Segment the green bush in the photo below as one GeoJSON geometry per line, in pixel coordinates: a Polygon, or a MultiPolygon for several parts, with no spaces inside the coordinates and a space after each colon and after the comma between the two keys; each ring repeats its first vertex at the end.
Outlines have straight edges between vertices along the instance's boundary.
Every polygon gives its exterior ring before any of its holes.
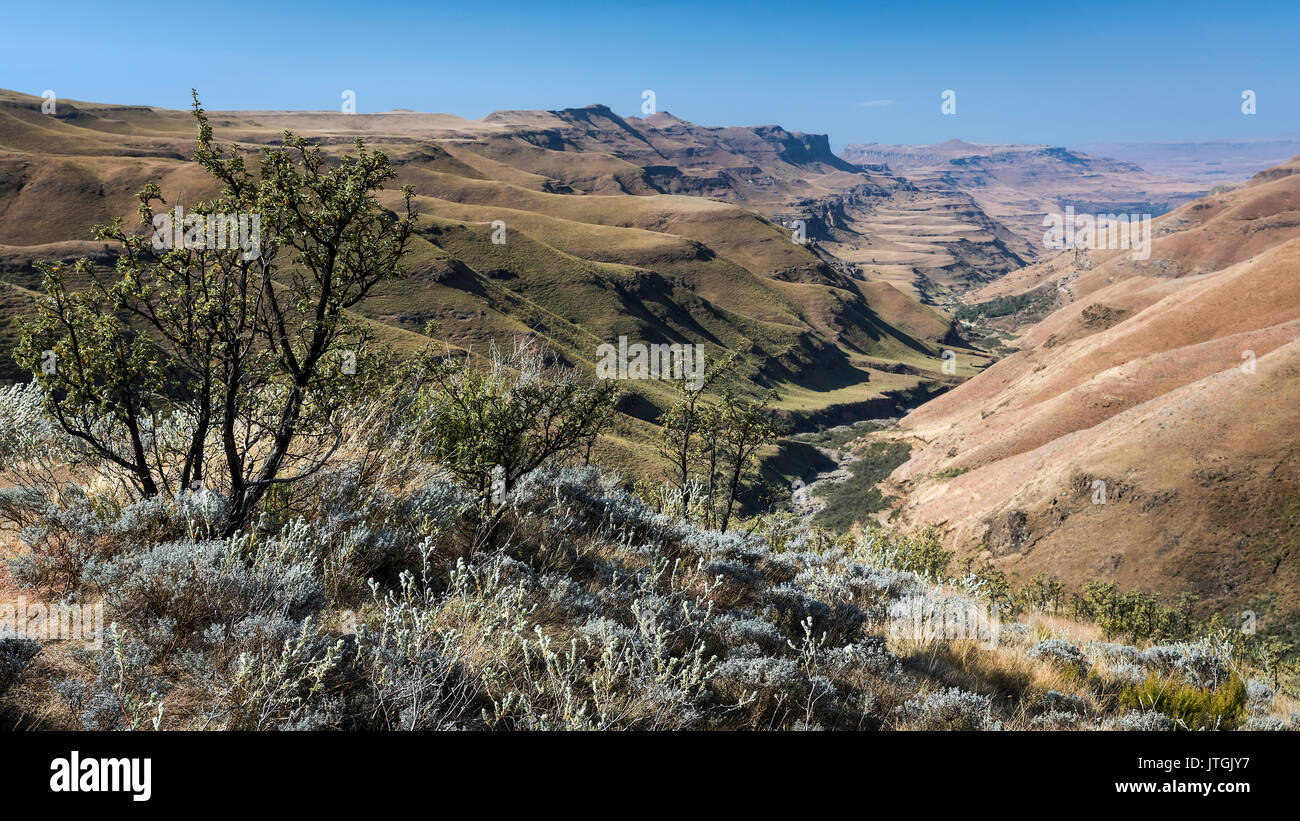
{"type": "Polygon", "coordinates": [[[1013,616],[1023,609],[1021,601],[1013,592],[1010,579],[1005,572],[986,560],[982,566],[976,566],[973,557],[967,557],[964,561],[964,570],[966,575],[977,587],[983,597],[992,604],[997,606],[1002,616],[1013,616]]]}
{"type": "Polygon", "coordinates": [[[944,579],[955,553],[942,547],[942,533],[936,526],[930,526],[914,534],[901,534],[888,537],[878,532],[871,534],[866,541],[868,560],[882,566],[936,580],[944,579]]]}
{"type": "Polygon", "coordinates": [[[1245,683],[1235,673],[1217,688],[1203,688],[1168,677],[1154,674],[1141,684],[1131,685],[1120,694],[1120,706],[1140,710],[1155,710],[1174,720],[1180,728],[1194,730],[1231,730],[1245,718],[1247,695],[1245,683]]]}
{"type": "Polygon", "coordinates": [[[1121,635],[1126,636],[1134,643],[1144,640],[1161,642],[1185,639],[1195,631],[1191,615],[1192,598],[1185,594],[1174,607],[1162,604],[1153,596],[1141,591],[1121,591],[1115,582],[1086,582],[1077,593],[1072,596],[1072,614],[1075,618],[1094,621],[1103,631],[1107,639],[1121,635]]]}
{"type": "Polygon", "coordinates": [[[859,459],[848,464],[852,476],[843,482],[831,483],[818,488],[817,496],[826,501],[826,506],[814,516],[813,523],[841,533],[848,532],[854,524],[868,521],[871,515],[887,507],[888,502],[877,486],[896,468],[908,459],[911,448],[906,442],[874,442],[861,455],[859,459]]]}
{"type": "Polygon", "coordinates": [[[1064,582],[1043,573],[1038,573],[1031,577],[1028,582],[1016,592],[1015,597],[1020,607],[1035,609],[1042,612],[1055,612],[1064,604],[1066,597],[1066,586],[1064,582]]]}

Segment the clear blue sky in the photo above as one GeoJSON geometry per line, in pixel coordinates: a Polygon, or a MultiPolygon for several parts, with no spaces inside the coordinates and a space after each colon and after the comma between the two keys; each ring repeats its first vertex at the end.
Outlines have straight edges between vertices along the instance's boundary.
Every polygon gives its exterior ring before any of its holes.
{"type": "Polygon", "coordinates": [[[923,143],[957,137],[975,141],[1074,144],[1090,141],[1229,138],[1300,134],[1300,2],[1284,2],[887,2],[656,3],[638,7],[611,2],[287,2],[108,5],[57,1],[7,4],[0,33],[0,86],[38,95],[47,88],[70,99],[185,107],[193,85],[210,109],[337,109],[343,89],[355,90],[360,113],[405,108],[480,117],[497,109],[574,107],[601,101],[623,115],[639,114],[643,89],[656,91],[658,108],[704,125],[780,124],[790,129],[831,134],[832,146],[865,141],[923,143]],[[957,92],[957,116],[940,114],[940,93],[947,88],[957,92]],[[1243,89],[1257,92],[1257,115],[1245,117],[1240,110],[1243,89]]]}

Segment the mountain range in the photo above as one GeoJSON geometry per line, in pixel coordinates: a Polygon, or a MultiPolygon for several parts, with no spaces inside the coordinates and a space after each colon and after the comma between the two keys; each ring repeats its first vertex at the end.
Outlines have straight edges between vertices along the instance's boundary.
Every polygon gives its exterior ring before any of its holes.
{"type": "MultiPolygon", "coordinates": [[[[752,392],[777,387],[796,427],[816,415],[892,411],[974,372],[975,364],[952,376],[941,372],[941,347],[963,346],[949,318],[905,288],[871,277],[821,247],[854,234],[836,221],[854,202],[889,203],[915,194],[907,181],[886,171],[859,167],[831,154],[826,137],[792,133],[778,127],[703,128],[667,115],[622,119],[602,105],[556,111],[501,111],[475,121],[448,115],[407,112],[361,115],[320,112],[212,112],[217,140],[251,154],[289,130],[308,135],[328,152],[346,151],[359,136],[391,157],[400,185],[412,185],[423,218],[403,280],[382,287],[361,309],[362,316],[399,349],[424,345],[423,328],[432,319],[451,345],[482,351],[493,341],[519,335],[537,335],[571,364],[589,368],[599,345],[622,336],[646,342],[703,342],[713,357],[733,350],[745,356],[734,386],[752,392]],[[492,241],[498,224],[505,228],[502,244],[492,241]],[[788,224],[798,219],[806,220],[798,235],[788,224]]],[[[60,100],[55,115],[42,114],[42,99],[5,91],[0,97],[0,275],[5,285],[0,343],[12,344],[15,319],[40,285],[32,260],[88,255],[107,266],[113,251],[89,240],[93,223],[134,219],[135,193],[147,182],[157,180],[168,203],[191,203],[217,193],[189,157],[194,147],[194,119],[183,111],[60,100]]],[[[648,381],[631,387],[624,401],[627,454],[654,432],[651,424],[672,397],[668,385],[648,381]]],[[[1002,273],[1020,262],[994,247],[963,263],[975,269],[991,256],[1002,273]]],[[[972,363],[987,364],[992,358],[969,348],[972,363]]],[[[396,184],[384,202],[397,203],[396,184]]]]}
{"type": "Polygon", "coordinates": [[[1046,253],[1041,242],[1044,216],[1072,207],[1082,213],[1143,213],[1158,215],[1208,192],[1211,187],[1200,181],[1154,174],[1133,163],[1047,145],[984,145],[955,140],[928,146],[857,144],[846,146],[843,156],[854,161],[886,163],[922,188],[967,191],[985,213],[1012,229],[1030,244],[1023,255],[1032,260],[1046,253]]]}
{"type": "MultiPolygon", "coordinates": [[[[852,145],[836,156],[825,137],[774,126],[706,127],[661,112],[637,119],[594,105],[550,111],[500,111],[478,120],[428,113],[209,112],[218,141],[252,154],[292,130],[339,154],[360,138],[391,156],[399,184],[413,187],[422,217],[403,280],[383,285],[356,315],[401,351],[421,347],[429,320],[452,346],[478,352],[510,336],[537,336],[571,365],[592,370],[599,346],[622,337],[649,343],[704,343],[711,358],[737,351],[744,359],[727,386],[752,395],[773,387],[794,430],[812,430],[859,419],[907,416],[884,436],[911,443],[912,455],[887,480],[893,520],[909,526],[942,524],[949,544],[1019,574],[1049,571],[1071,582],[1104,577],[1164,593],[1192,590],[1221,603],[1264,594],[1300,604],[1300,497],[1294,443],[1300,387],[1300,161],[1258,170],[1289,142],[1207,145],[1219,165],[1181,163],[1167,146],[984,145],[954,140],[930,146],[852,145]],[[1067,209],[1156,215],[1152,255],[1140,261],[1125,251],[1044,248],[1043,217],[1067,209]],[[945,369],[944,351],[955,352],[955,373],[945,369]]],[[[218,193],[190,158],[195,146],[195,120],[185,111],[60,100],[55,114],[43,114],[41,98],[0,90],[0,350],[7,351],[41,284],[33,260],[87,257],[108,267],[114,250],[89,239],[92,224],[135,217],[135,192],[155,180],[169,203],[189,204],[218,193]]],[[[650,380],[629,386],[603,456],[611,465],[643,468],[654,421],[672,398],[670,386],[650,380]]],[[[20,378],[5,354],[0,379],[20,378]]],[[[396,207],[396,185],[381,200],[396,207]]]]}

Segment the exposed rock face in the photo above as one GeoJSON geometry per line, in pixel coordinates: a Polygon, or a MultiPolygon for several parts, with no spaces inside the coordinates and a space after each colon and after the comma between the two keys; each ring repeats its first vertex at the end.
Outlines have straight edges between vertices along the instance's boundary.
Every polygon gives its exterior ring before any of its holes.
{"type": "Polygon", "coordinates": [[[1080,317],[1084,326],[1090,330],[1103,330],[1120,322],[1129,312],[1099,304],[1086,306],[1081,312],[1080,317]]]}
{"type": "Polygon", "coordinates": [[[1186,177],[1165,177],[1150,173],[1136,164],[1064,148],[1038,145],[979,145],[957,140],[929,146],[896,146],[876,144],[848,145],[843,156],[854,161],[882,161],[924,188],[968,192],[985,212],[1011,229],[1029,247],[1016,250],[1029,261],[1046,253],[1041,241],[1044,215],[1072,207],[1080,214],[1138,213],[1160,215],[1207,192],[1210,187],[1186,181],[1186,177]]]}

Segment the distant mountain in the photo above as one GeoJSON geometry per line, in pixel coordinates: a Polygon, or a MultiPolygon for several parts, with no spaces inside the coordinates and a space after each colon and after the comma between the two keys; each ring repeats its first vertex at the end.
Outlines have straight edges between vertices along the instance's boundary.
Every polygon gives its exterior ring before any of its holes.
{"type": "Polygon", "coordinates": [[[1041,241],[1044,215],[1072,207],[1079,213],[1142,213],[1158,215],[1206,193],[1212,186],[1176,176],[1166,177],[1154,174],[1136,164],[1059,147],[1032,145],[976,144],[954,139],[940,144],[917,146],[858,144],[847,146],[842,155],[852,162],[885,163],[922,189],[967,192],[989,216],[1014,230],[1029,247],[1021,254],[1032,259],[1046,253],[1041,241]]]}
{"type": "Polygon", "coordinates": [[[1300,162],[1298,158],[1255,175],[1244,185],[1186,204],[1155,221],[1150,259],[1140,260],[1127,250],[1073,250],[1025,268],[968,296],[970,302],[1023,297],[1024,310],[997,320],[1020,350],[905,417],[901,426],[921,445],[890,479],[904,497],[896,514],[907,523],[943,522],[952,544],[1022,575],[1043,571],[1075,583],[1100,578],[1160,592],[1194,591],[1222,607],[1265,594],[1293,608],[1300,600],[1300,299],[1300,162]]]}
{"type": "Polygon", "coordinates": [[[1152,173],[1193,183],[1208,190],[1220,185],[1237,185],[1257,172],[1283,163],[1300,152],[1300,136],[1231,140],[1093,143],[1076,146],[1074,150],[1115,158],[1137,164],[1152,173]]]}
{"type": "Polygon", "coordinates": [[[643,118],[620,118],[603,105],[546,112],[497,112],[483,120],[510,129],[511,135],[553,150],[610,153],[643,169],[645,182],[657,191],[721,199],[749,207],[788,227],[800,221],[807,236],[832,265],[857,279],[869,279],[928,300],[986,282],[1023,265],[1030,251],[1015,234],[985,213],[968,194],[955,188],[934,192],[923,191],[885,165],[852,163],[833,154],[826,136],[789,132],[779,126],[713,127],[695,125],[663,111],[643,118]]]}

